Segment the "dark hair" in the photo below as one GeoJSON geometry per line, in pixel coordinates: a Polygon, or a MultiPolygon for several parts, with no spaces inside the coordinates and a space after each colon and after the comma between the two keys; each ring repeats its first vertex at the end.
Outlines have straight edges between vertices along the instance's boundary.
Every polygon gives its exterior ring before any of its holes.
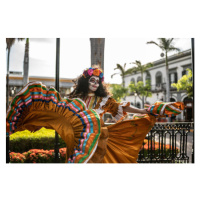
{"type": "MultiPolygon", "coordinates": [[[[89,81],[90,77],[85,77],[81,75],[75,80],[73,80],[74,84],[74,90],[70,93],[68,97],[71,98],[75,98],[79,97],[80,98],[84,98],[88,95],[89,89],[89,81]]],[[[99,76],[99,86],[97,90],[95,91],[95,95],[99,97],[105,97],[109,95],[110,94],[108,90],[108,85],[104,83],[102,83],[102,80],[99,76]]]]}

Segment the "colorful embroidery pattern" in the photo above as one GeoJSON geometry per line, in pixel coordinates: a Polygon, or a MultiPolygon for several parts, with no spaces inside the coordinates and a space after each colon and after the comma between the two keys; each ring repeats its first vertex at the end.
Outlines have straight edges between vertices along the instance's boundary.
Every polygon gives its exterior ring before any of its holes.
{"type": "Polygon", "coordinates": [[[157,101],[155,104],[150,106],[151,105],[145,105],[145,107],[149,113],[155,116],[156,117],[172,117],[177,115],[181,113],[184,108],[184,104],[181,102],[167,102],[169,103],[161,102],[157,101]]]}
{"type": "MultiPolygon", "coordinates": [[[[82,128],[80,129],[78,125],[79,143],[74,149],[73,155],[70,155],[68,161],[70,163],[80,163],[87,162],[91,156],[94,152],[96,148],[100,134],[100,118],[98,114],[93,110],[87,110],[87,106],[82,100],[77,98],[73,99],[66,99],[62,100],[59,93],[53,88],[47,89],[45,85],[40,82],[33,82],[26,85],[14,98],[9,108],[7,113],[6,124],[6,134],[9,135],[15,132],[18,126],[19,121],[22,121],[21,117],[35,109],[39,110],[46,110],[54,112],[59,112],[59,114],[65,113],[64,117],[70,122],[71,116],[77,116],[82,128]]],[[[72,128],[76,131],[77,124],[73,124],[71,121],[72,128]]]]}

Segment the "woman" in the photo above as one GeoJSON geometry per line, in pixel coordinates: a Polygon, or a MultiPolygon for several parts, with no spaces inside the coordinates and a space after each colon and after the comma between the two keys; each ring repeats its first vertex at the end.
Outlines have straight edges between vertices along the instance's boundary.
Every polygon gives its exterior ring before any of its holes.
{"type": "Polygon", "coordinates": [[[164,103],[158,102],[154,105],[148,107],[148,110],[131,107],[129,102],[118,103],[113,99],[108,91],[106,86],[103,82],[104,78],[103,73],[98,67],[92,67],[83,71],[83,74],[76,80],[74,89],[67,99],[62,100],[59,93],[53,88],[47,89],[46,86],[39,82],[28,83],[14,98],[7,112],[7,134],[11,134],[16,131],[21,131],[27,129],[31,131],[36,131],[42,127],[55,129],[67,145],[67,151],[66,162],[73,163],[136,163],[139,151],[146,135],[154,125],[156,116],[168,116],[172,114],[180,114],[183,109],[183,104],[179,102],[175,103],[164,103]],[[101,119],[105,112],[110,112],[117,123],[106,127],[101,119]],[[134,113],[138,113],[132,120],[122,121],[127,112],[134,113]]]}

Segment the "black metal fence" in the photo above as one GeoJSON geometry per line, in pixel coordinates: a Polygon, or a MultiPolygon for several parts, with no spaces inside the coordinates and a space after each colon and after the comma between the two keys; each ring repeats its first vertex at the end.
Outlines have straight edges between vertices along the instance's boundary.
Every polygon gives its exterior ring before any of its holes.
{"type": "Polygon", "coordinates": [[[186,123],[156,123],[152,130],[148,134],[144,143],[139,153],[138,159],[137,163],[194,163],[194,123],[186,123]]]}

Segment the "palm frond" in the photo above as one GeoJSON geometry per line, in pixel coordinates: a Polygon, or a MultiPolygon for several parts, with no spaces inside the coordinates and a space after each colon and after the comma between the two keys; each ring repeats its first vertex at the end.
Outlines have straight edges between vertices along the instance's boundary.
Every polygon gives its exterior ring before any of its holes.
{"type": "Polygon", "coordinates": [[[134,68],[130,68],[126,70],[124,74],[124,75],[131,74],[134,72],[133,69],[134,68]]]}
{"type": "Polygon", "coordinates": [[[21,41],[25,39],[25,38],[6,38],[6,45],[7,43],[6,49],[8,49],[12,47],[16,40],[17,39],[19,40],[17,41],[21,41]]]}
{"type": "Polygon", "coordinates": [[[180,51],[180,48],[177,48],[173,46],[170,46],[168,49],[168,51],[180,51]]]}
{"type": "Polygon", "coordinates": [[[126,62],[124,65],[124,72],[126,67],[126,62]]]}
{"type": "Polygon", "coordinates": [[[117,64],[117,68],[121,71],[122,74],[124,74],[124,70],[122,66],[119,64],[117,64]]]}
{"type": "Polygon", "coordinates": [[[170,38],[169,41],[170,45],[174,39],[175,38],[170,38]]]}
{"type": "Polygon", "coordinates": [[[148,64],[144,65],[144,68],[145,70],[149,68],[153,67],[153,63],[146,63],[148,64]]]}
{"type": "Polygon", "coordinates": [[[111,77],[112,79],[114,75],[119,74],[120,73],[115,73],[111,75],[111,77]]]}
{"type": "Polygon", "coordinates": [[[18,38],[17,37],[18,41],[22,41],[26,39],[24,38],[18,38]]]}
{"type": "Polygon", "coordinates": [[[10,49],[13,44],[14,44],[16,39],[14,38],[6,38],[6,45],[7,43],[6,49],[10,49]]]}
{"type": "Polygon", "coordinates": [[[158,44],[157,43],[153,41],[149,41],[149,42],[146,43],[149,44],[154,44],[158,46],[160,45],[158,44]]]}

